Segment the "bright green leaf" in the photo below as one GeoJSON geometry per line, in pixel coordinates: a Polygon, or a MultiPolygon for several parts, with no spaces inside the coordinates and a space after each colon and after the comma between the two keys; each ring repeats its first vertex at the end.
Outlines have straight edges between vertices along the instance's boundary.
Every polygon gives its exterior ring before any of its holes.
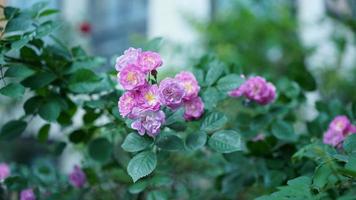
{"type": "Polygon", "coordinates": [[[203,147],[205,144],[207,140],[207,136],[205,132],[201,131],[197,133],[190,133],[187,137],[185,142],[187,147],[188,148],[194,151],[198,149],[203,147]]]}
{"type": "Polygon", "coordinates": [[[153,171],[156,167],[157,163],[157,159],[156,154],[151,151],[145,151],[138,154],[132,158],[128,164],[127,169],[128,173],[132,178],[134,182],[135,182],[141,178],[146,176],[153,172],[153,171]]]}
{"type": "Polygon", "coordinates": [[[209,142],[208,142],[210,147],[220,153],[229,153],[242,150],[242,142],[241,135],[236,132],[232,130],[222,130],[215,133],[210,137],[209,142]]]}
{"type": "Polygon", "coordinates": [[[150,138],[146,136],[141,136],[137,133],[129,133],[131,134],[127,135],[122,145],[121,146],[125,151],[130,152],[135,152],[143,150],[147,148],[153,143],[152,138],[150,138]]]}
{"type": "Polygon", "coordinates": [[[243,79],[240,75],[234,74],[230,74],[226,76],[225,76],[220,79],[219,80],[217,84],[217,88],[224,94],[226,94],[230,91],[234,89],[239,87],[243,82],[244,84],[245,79],[243,79]]]}
{"type": "Polygon", "coordinates": [[[22,97],[25,91],[25,89],[21,84],[17,83],[11,83],[0,89],[0,93],[3,95],[13,98],[18,98],[22,97]]]}
{"type": "Polygon", "coordinates": [[[27,124],[25,121],[19,120],[13,120],[8,122],[2,127],[0,137],[0,139],[5,140],[11,140],[16,138],[19,137],[26,128],[27,124]]]}
{"type": "Polygon", "coordinates": [[[205,118],[201,126],[201,130],[208,132],[212,132],[220,129],[224,127],[228,120],[226,116],[222,113],[218,112],[213,112],[215,113],[212,113],[205,118]]]}

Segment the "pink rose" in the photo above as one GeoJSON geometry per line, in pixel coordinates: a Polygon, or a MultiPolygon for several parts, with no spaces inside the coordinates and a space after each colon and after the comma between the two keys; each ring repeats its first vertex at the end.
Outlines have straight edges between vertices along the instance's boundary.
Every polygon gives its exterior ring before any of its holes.
{"type": "Polygon", "coordinates": [[[172,78],[166,78],[160,82],[159,87],[159,95],[160,101],[162,104],[167,106],[171,108],[171,109],[175,109],[179,107],[182,103],[183,98],[185,94],[185,91],[182,85],[176,80],[172,78]]]}
{"type": "Polygon", "coordinates": [[[34,193],[32,189],[31,188],[27,188],[29,189],[22,190],[20,194],[20,200],[36,200],[36,198],[34,193]]]}
{"type": "Polygon", "coordinates": [[[140,88],[139,93],[138,103],[140,108],[145,109],[156,111],[160,109],[160,105],[159,96],[158,87],[155,83],[154,85],[148,85],[145,87],[140,88]]]}
{"type": "Polygon", "coordinates": [[[122,117],[126,117],[127,116],[131,113],[133,109],[137,104],[137,103],[136,99],[138,95],[136,91],[126,91],[120,98],[118,104],[120,114],[122,117]]]}
{"type": "Polygon", "coordinates": [[[335,147],[341,147],[342,142],[343,142],[348,135],[356,133],[356,127],[353,125],[351,123],[347,117],[342,115],[343,116],[338,116],[334,118],[332,122],[329,125],[329,126],[328,130],[324,133],[323,141],[326,145],[327,144],[331,145],[335,147]]]}
{"type": "Polygon", "coordinates": [[[200,89],[200,87],[195,77],[191,72],[183,71],[176,75],[175,78],[183,87],[185,91],[185,95],[184,93],[183,99],[188,100],[197,97],[200,89]]]}
{"type": "Polygon", "coordinates": [[[77,188],[81,188],[85,185],[86,181],[86,176],[85,174],[79,166],[75,165],[73,170],[69,175],[69,181],[73,186],[77,188]]]}
{"type": "Polygon", "coordinates": [[[152,71],[161,66],[163,62],[159,54],[155,52],[150,51],[146,51],[142,53],[141,53],[138,58],[138,65],[141,71],[145,73],[152,71]]]}
{"type": "Polygon", "coordinates": [[[120,73],[118,74],[119,78],[119,82],[124,89],[127,90],[132,90],[137,89],[137,88],[146,84],[146,75],[142,72],[135,66],[133,65],[129,65],[122,69],[120,73]]]}
{"type": "Polygon", "coordinates": [[[204,104],[201,98],[200,97],[196,97],[192,99],[187,101],[184,101],[184,106],[185,110],[184,114],[184,118],[189,121],[191,120],[200,118],[204,112],[204,104]]]}
{"type": "Polygon", "coordinates": [[[165,116],[164,112],[160,110],[155,112],[156,111],[147,110],[141,112],[136,120],[131,125],[132,128],[138,131],[139,134],[142,135],[146,134],[152,137],[154,137],[159,134],[160,130],[160,128],[165,122],[165,116]]]}
{"type": "Polygon", "coordinates": [[[116,59],[116,63],[115,67],[117,71],[121,71],[122,68],[124,68],[129,65],[136,65],[138,60],[138,58],[140,54],[142,51],[140,48],[136,49],[131,47],[129,49],[125,50],[124,55],[122,55],[116,59]]]}

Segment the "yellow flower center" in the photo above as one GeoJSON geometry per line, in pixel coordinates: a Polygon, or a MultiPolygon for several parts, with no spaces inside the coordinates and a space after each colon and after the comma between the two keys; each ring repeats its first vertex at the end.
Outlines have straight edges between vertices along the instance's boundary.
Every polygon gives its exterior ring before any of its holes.
{"type": "Polygon", "coordinates": [[[136,78],[136,74],[133,72],[128,72],[127,77],[127,81],[133,84],[134,83],[137,81],[136,78]]]}
{"type": "Polygon", "coordinates": [[[148,102],[150,104],[154,102],[155,100],[155,98],[154,94],[153,94],[150,92],[149,92],[145,94],[145,98],[148,102]]]}
{"type": "Polygon", "coordinates": [[[185,84],[184,82],[184,87],[185,89],[188,93],[192,91],[193,89],[193,87],[191,83],[190,82],[186,82],[185,84]]]}

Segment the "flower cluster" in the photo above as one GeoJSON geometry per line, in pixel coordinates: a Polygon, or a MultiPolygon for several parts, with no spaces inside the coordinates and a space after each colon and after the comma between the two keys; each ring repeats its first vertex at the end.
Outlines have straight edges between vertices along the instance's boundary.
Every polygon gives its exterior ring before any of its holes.
{"type": "Polygon", "coordinates": [[[257,76],[253,77],[251,77],[246,80],[242,85],[235,89],[229,92],[229,96],[233,97],[237,97],[244,96],[250,100],[253,101],[257,102],[258,104],[265,105],[272,102],[275,99],[276,95],[276,90],[275,86],[271,83],[266,81],[263,77],[257,76]]]}
{"type": "Polygon", "coordinates": [[[182,106],[185,108],[184,119],[191,120],[199,118],[202,114],[204,110],[204,105],[201,99],[198,95],[200,88],[196,79],[192,73],[184,71],[178,74],[173,78],[167,78],[163,80],[158,84],[156,79],[157,73],[156,69],[162,65],[162,59],[158,53],[149,51],[142,51],[141,49],[129,48],[123,55],[117,58],[115,67],[118,72],[118,81],[126,92],[120,97],[118,104],[120,115],[128,118],[134,120],[130,127],[137,130],[140,135],[146,134],[152,137],[156,136],[160,132],[160,128],[165,122],[165,113],[160,109],[164,106],[174,110],[182,106]]]}
{"type": "Polygon", "coordinates": [[[349,119],[345,116],[341,115],[343,116],[338,116],[334,118],[332,122],[329,125],[329,126],[328,130],[324,133],[323,141],[326,145],[327,144],[331,145],[335,147],[340,147],[342,143],[348,135],[356,133],[356,126],[352,124],[351,123],[349,119]]]}
{"type": "Polygon", "coordinates": [[[81,188],[85,185],[86,181],[86,176],[85,174],[79,166],[75,165],[73,170],[69,175],[69,181],[71,184],[72,185],[77,188],[81,188]]]}

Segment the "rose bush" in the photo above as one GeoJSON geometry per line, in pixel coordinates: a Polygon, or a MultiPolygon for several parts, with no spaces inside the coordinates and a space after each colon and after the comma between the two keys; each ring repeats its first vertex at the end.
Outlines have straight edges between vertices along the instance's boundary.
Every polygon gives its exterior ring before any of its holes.
{"type": "Polygon", "coordinates": [[[243,68],[236,64],[223,62],[211,55],[207,55],[196,61],[192,70],[180,72],[174,76],[158,80],[157,75],[164,64],[160,55],[151,48],[130,48],[117,58],[114,69],[106,73],[99,73],[97,69],[105,64],[102,58],[90,56],[80,47],[67,47],[51,32],[60,26],[50,16],[56,12],[46,8],[45,4],[40,3],[25,11],[10,7],[3,8],[7,23],[1,39],[0,57],[2,86],[0,93],[15,100],[22,99],[24,111],[20,117],[10,120],[1,127],[0,138],[3,146],[17,141],[37,115],[45,122],[37,133],[37,139],[46,149],[46,155],[26,162],[17,162],[2,152],[0,170],[1,198],[6,199],[103,199],[257,199],[261,200],[282,199],[354,199],[356,191],[355,183],[356,173],[356,136],[355,132],[356,102],[349,102],[346,106],[336,99],[329,101],[317,101],[315,107],[317,111],[316,117],[310,120],[304,117],[310,114],[308,109],[303,109],[306,104],[305,88],[309,90],[314,87],[300,87],[298,83],[304,79],[298,75],[298,82],[284,77],[270,79],[259,74],[244,74],[243,68]],[[75,166],[70,174],[63,174],[55,161],[69,144],[73,146],[84,155],[80,166],[75,166]],[[64,137],[58,140],[49,139],[49,133],[56,124],[64,137]]]}

